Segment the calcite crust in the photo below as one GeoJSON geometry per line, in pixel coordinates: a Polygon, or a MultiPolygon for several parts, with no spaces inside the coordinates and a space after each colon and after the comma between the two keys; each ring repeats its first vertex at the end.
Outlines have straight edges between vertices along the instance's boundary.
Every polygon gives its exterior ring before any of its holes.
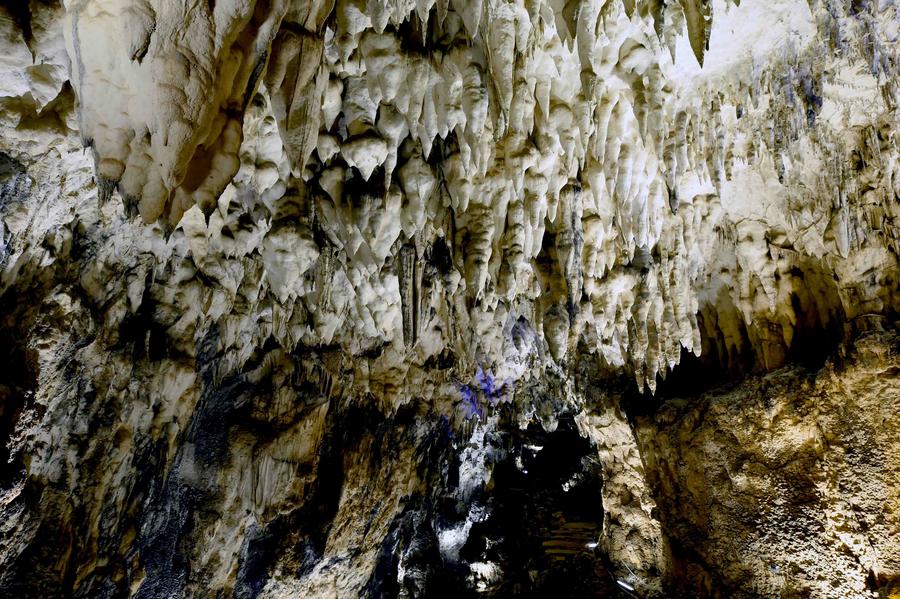
{"type": "Polygon", "coordinates": [[[558,571],[609,593],[625,589],[643,596],[885,597],[900,591],[900,443],[897,317],[900,312],[900,5],[890,0],[208,0],[25,0],[0,8],[0,595],[12,597],[410,597],[549,593],[558,571]],[[582,503],[552,522],[540,520],[570,490],[582,503]],[[540,453],[573,458],[560,484],[540,453]],[[518,501],[526,520],[515,534],[501,526],[518,501]],[[534,555],[512,551],[526,531],[541,541],[534,555]],[[526,480],[553,481],[531,497],[515,493],[526,480]]]}

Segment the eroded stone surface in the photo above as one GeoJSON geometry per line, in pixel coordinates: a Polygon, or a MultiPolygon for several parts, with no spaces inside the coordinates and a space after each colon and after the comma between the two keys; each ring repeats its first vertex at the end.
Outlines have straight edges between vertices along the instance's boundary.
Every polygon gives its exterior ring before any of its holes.
{"type": "MultiPolygon", "coordinates": [[[[561,422],[592,442],[573,486],[597,492],[597,511],[575,509],[596,531],[533,518],[532,536],[596,532],[599,551],[578,556],[648,596],[675,592],[863,596],[896,583],[895,342],[889,336],[861,340],[848,366],[828,366],[816,376],[792,370],[666,405],[692,378],[730,378],[787,364],[816,371],[843,341],[895,325],[900,177],[897,148],[897,6],[889,2],[210,2],[75,0],[0,10],[0,589],[13,596],[420,596],[451,590],[507,595],[522,572],[496,512],[514,493],[493,489],[529,467],[528,430],[554,434],[561,422]]],[[[544,564],[535,589],[562,571],[535,552],[528,564],[544,564]]]]}
{"type": "Polygon", "coordinates": [[[655,488],[661,523],[669,539],[677,579],[706,579],[708,588],[727,588],[732,596],[775,596],[860,597],[883,585],[898,593],[898,509],[900,482],[898,428],[898,337],[896,332],[872,334],[859,339],[846,356],[815,374],[798,368],[788,368],[745,381],[732,389],[710,392],[698,398],[671,400],[652,418],[638,420],[637,435],[650,486],[655,488]]]}

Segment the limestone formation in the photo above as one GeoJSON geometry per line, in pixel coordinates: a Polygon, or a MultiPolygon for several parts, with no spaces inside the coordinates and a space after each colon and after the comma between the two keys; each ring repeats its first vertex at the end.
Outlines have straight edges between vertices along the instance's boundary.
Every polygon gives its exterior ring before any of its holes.
{"type": "Polygon", "coordinates": [[[0,597],[441,597],[445,596],[888,597],[900,594],[900,267],[900,5],[891,0],[113,0],[19,0],[0,10],[0,597]]]}

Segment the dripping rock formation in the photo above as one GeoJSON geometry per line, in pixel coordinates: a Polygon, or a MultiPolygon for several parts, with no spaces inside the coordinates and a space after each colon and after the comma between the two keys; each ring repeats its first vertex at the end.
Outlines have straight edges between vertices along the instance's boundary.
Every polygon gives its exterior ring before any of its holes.
{"type": "Polygon", "coordinates": [[[10,598],[269,598],[570,597],[889,598],[900,594],[900,4],[890,0],[14,0],[0,6],[0,594],[10,598]]]}

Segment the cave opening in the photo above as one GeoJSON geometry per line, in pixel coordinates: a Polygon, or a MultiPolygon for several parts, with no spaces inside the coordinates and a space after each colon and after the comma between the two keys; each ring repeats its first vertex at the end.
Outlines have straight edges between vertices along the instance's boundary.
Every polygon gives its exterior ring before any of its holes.
{"type": "Polygon", "coordinates": [[[573,420],[565,417],[552,432],[545,431],[540,424],[533,423],[525,430],[514,429],[508,433],[507,450],[494,467],[491,482],[488,486],[490,512],[487,518],[474,524],[460,555],[474,572],[485,573],[475,577],[473,588],[482,597],[618,597],[623,595],[610,575],[598,545],[603,519],[601,496],[602,482],[594,446],[580,435],[573,420]]]}
{"type": "Polygon", "coordinates": [[[810,372],[815,372],[822,368],[831,357],[835,356],[848,337],[847,319],[835,281],[817,264],[812,263],[791,270],[792,291],[783,310],[790,314],[792,322],[787,324],[772,317],[768,320],[761,318],[749,326],[744,323],[736,307],[727,296],[720,296],[718,305],[702,307],[696,316],[701,333],[702,348],[699,357],[682,346],[679,362],[664,379],[660,375],[654,404],[675,397],[694,397],[718,388],[726,389],[740,382],[748,375],[772,371],[787,366],[799,366],[810,372]],[[732,330],[727,334],[723,329],[722,322],[731,324],[732,330]]]}
{"type": "Polygon", "coordinates": [[[37,358],[34,351],[23,345],[23,323],[17,323],[19,316],[10,306],[16,301],[14,293],[0,299],[0,312],[6,315],[0,322],[0,363],[5,365],[0,378],[0,491],[20,480],[24,473],[24,465],[21,454],[14,451],[17,442],[15,438],[19,420],[24,416],[32,418],[40,417],[41,413],[28,414],[28,409],[32,407],[37,377],[37,358]]]}
{"type": "MultiPolygon", "coordinates": [[[[17,422],[32,391],[28,387],[25,377],[19,375],[11,374],[4,377],[0,384],[0,489],[5,488],[19,478],[23,470],[23,466],[20,455],[13,456],[11,450],[17,422]]],[[[3,360],[5,364],[11,365],[10,372],[28,372],[28,368],[23,368],[24,360],[22,354],[4,351],[3,360]]]]}

